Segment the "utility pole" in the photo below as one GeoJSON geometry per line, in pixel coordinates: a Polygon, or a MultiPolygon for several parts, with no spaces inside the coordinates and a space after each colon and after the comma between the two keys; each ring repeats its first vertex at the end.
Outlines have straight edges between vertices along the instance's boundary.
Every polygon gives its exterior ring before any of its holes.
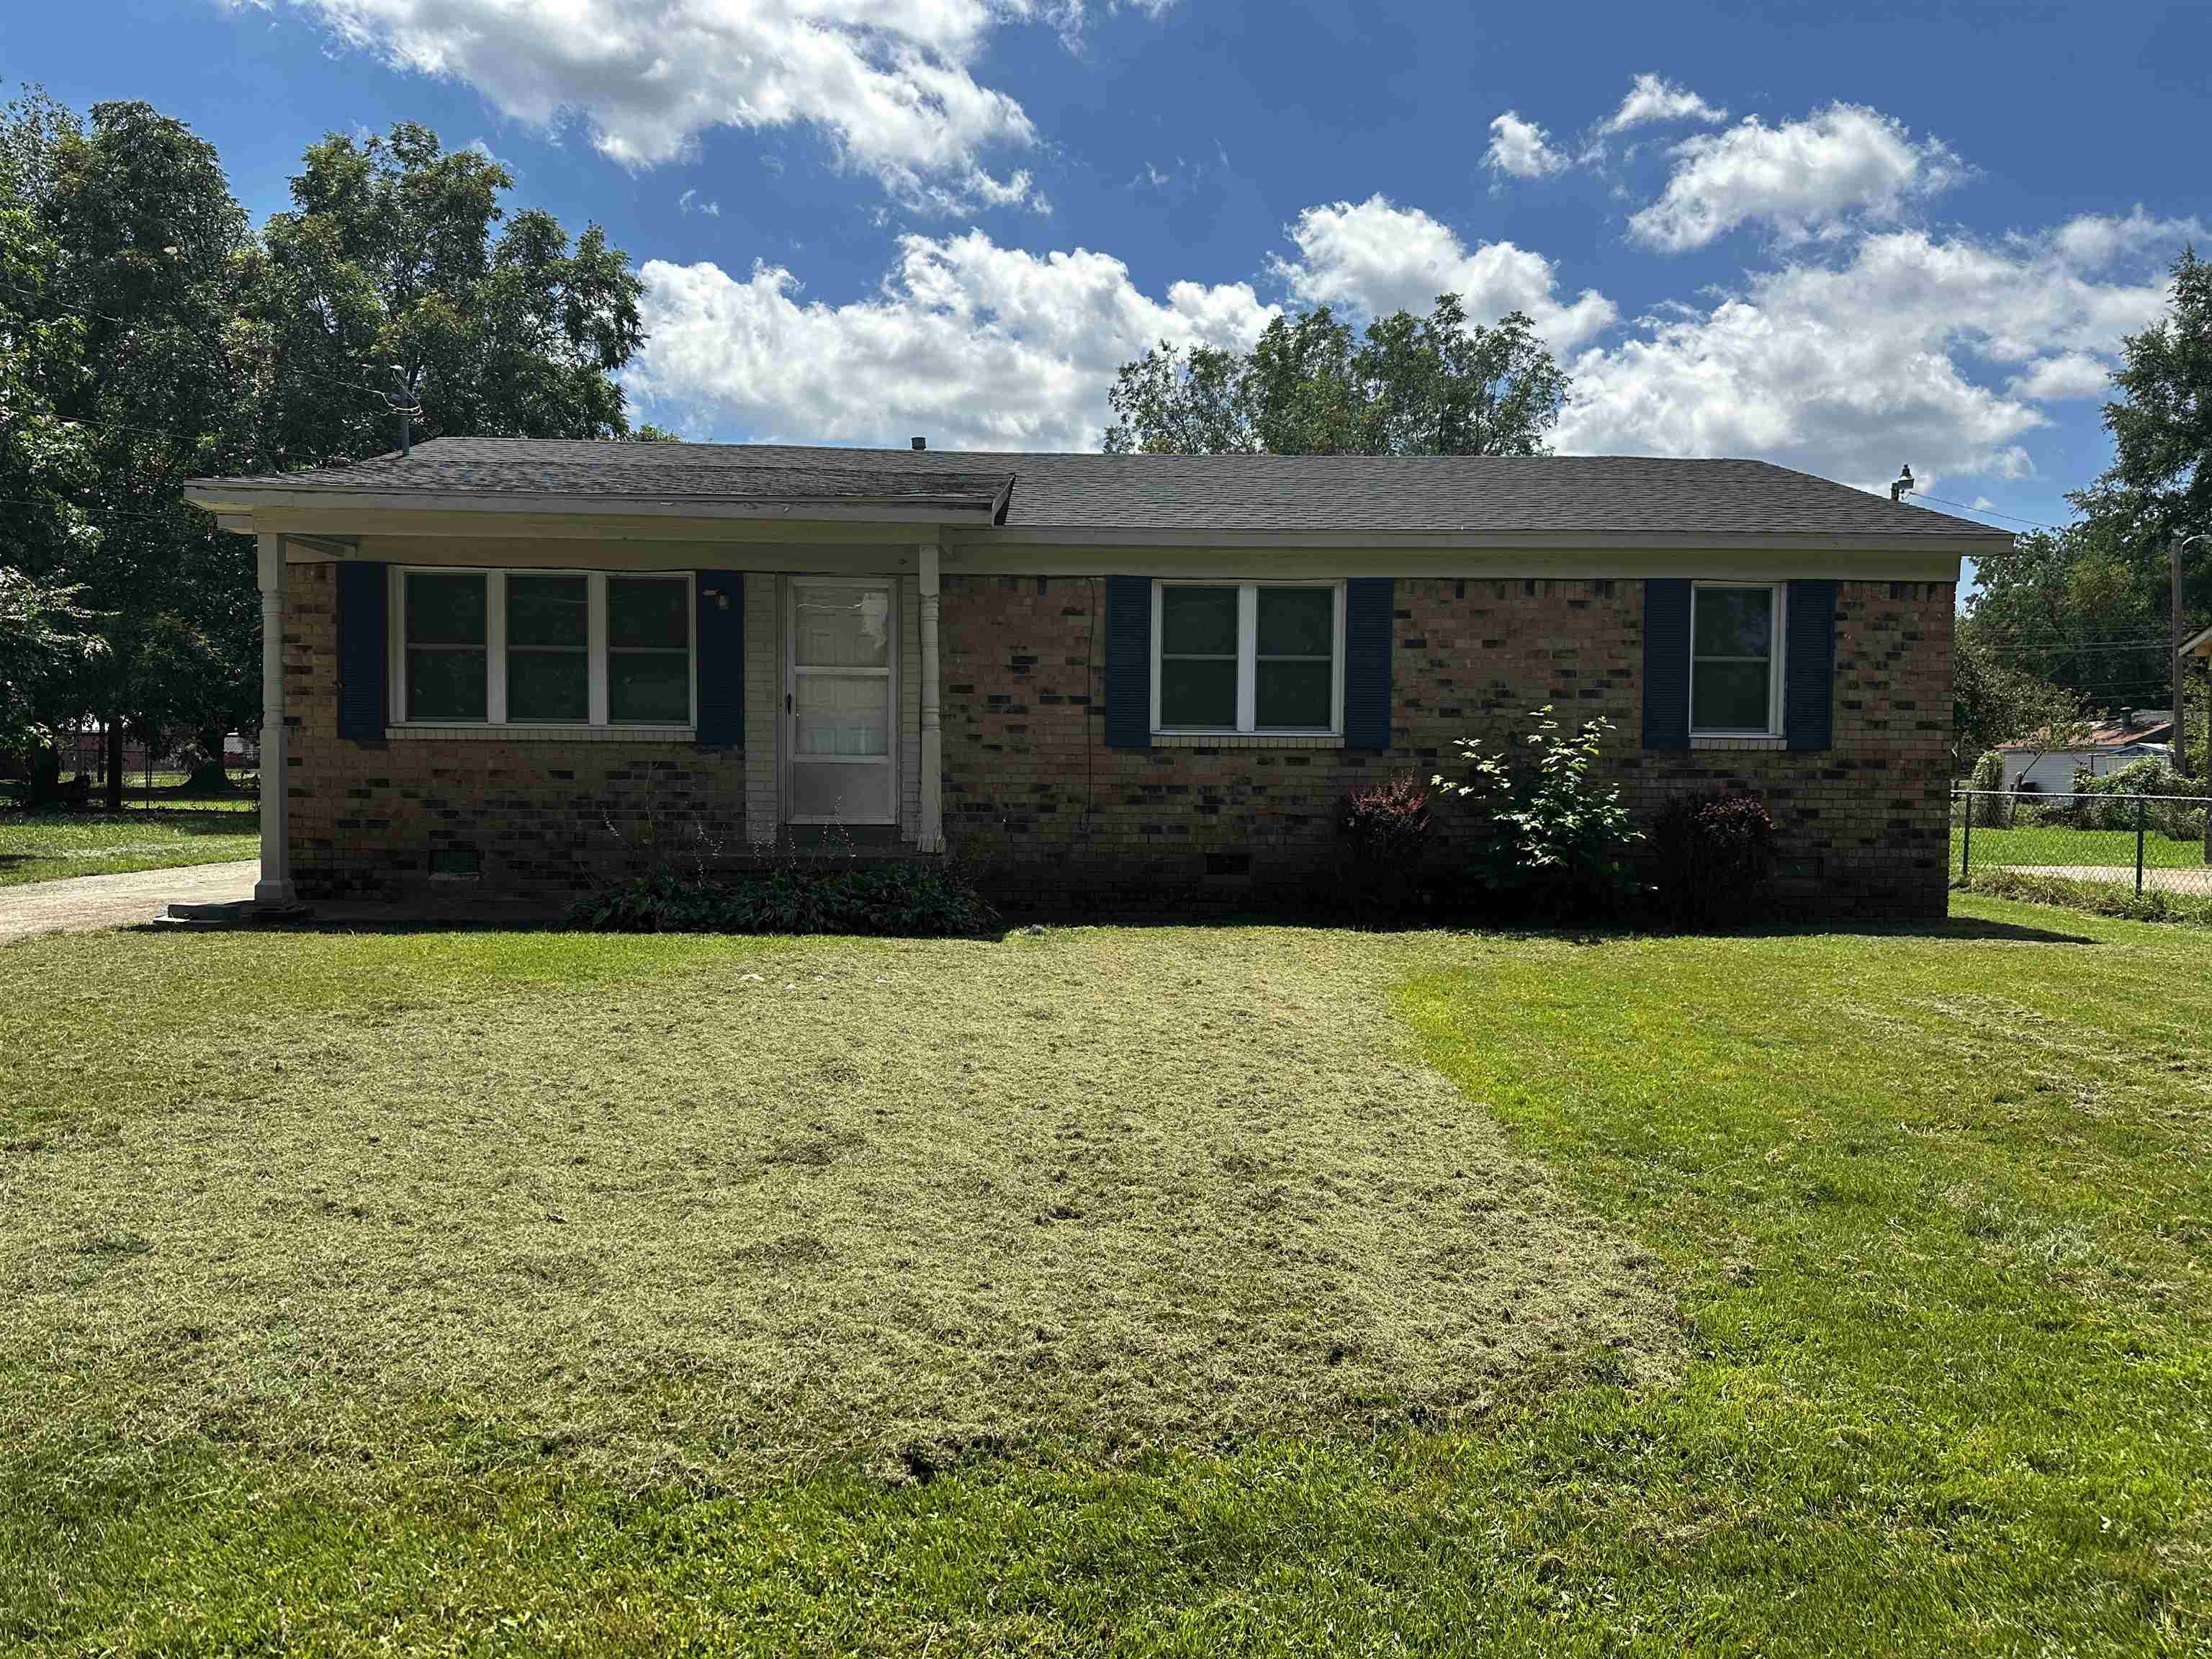
{"type": "MultiPolygon", "coordinates": [[[[2171,599],[2171,647],[2173,725],[2171,760],[2175,772],[2185,775],[2189,773],[2187,736],[2187,659],[2183,653],[2184,632],[2183,562],[2185,550],[2193,543],[2209,539],[2204,532],[2172,538],[2170,545],[2171,599]]],[[[2212,826],[2208,826],[2208,839],[2212,841],[2212,826]]]]}

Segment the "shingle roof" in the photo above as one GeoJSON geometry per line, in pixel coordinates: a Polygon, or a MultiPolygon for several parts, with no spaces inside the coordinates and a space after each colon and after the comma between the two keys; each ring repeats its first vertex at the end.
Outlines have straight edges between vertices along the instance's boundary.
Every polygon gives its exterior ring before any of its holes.
{"type": "Polygon", "coordinates": [[[773,445],[683,445],[448,437],[343,467],[209,483],[235,488],[342,492],[554,495],[597,498],[717,501],[975,501],[1012,482],[1004,524],[1042,530],[1613,534],[1650,533],[2008,540],[2005,532],[1760,461],[1631,457],[1186,456],[878,450],[773,445]]]}

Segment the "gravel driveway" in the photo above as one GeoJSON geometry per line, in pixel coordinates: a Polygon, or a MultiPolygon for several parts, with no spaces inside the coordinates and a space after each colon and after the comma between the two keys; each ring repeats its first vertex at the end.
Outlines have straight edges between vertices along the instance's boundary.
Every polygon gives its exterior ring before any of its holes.
{"type": "Polygon", "coordinates": [[[250,898],[260,868],[257,859],[229,862],[84,877],[0,888],[0,939],[46,933],[88,931],[151,921],[172,901],[213,902],[250,898]]]}

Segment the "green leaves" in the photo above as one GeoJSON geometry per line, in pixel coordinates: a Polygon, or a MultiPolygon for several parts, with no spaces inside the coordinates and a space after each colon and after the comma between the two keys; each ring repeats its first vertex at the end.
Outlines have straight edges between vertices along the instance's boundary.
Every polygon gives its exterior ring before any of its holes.
{"type": "Polygon", "coordinates": [[[1557,420],[1571,381],[1534,337],[1530,319],[1515,312],[1491,327],[1469,325],[1457,295],[1445,295],[1425,319],[1402,311],[1372,322],[1362,336],[1324,306],[1295,317],[1276,317],[1245,356],[1202,345],[1181,353],[1166,342],[1121,368],[1108,397],[1117,418],[1104,435],[1104,447],[1114,453],[1209,453],[1257,451],[1290,454],[1369,453],[1528,455],[1546,453],[1545,436],[1557,420]]]}
{"type": "Polygon", "coordinates": [[[280,469],[388,451],[398,441],[388,397],[405,390],[416,400],[415,434],[595,438],[628,434],[623,394],[612,378],[642,344],[639,278],[596,224],[571,244],[557,219],[538,210],[507,216],[500,198],[514,183],[505,167],[472,151],[444,152],[428,128],[401,122],[387,136],[332,136],[309,150],[293,185],[294,209],[269,221],[247,303],[265,374],[260,435],[269,462],[280,469]]]}

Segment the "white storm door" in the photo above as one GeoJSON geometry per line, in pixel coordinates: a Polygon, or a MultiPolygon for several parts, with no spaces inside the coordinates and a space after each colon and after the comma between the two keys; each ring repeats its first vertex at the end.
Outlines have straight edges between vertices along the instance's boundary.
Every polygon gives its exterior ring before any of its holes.
{"type": "Polygon", "coordinates": [[[890,824],[896,822],[895,688],[896,625],[894,586],[889,580],[793,578],[788,581],[786,816],[793,824],[890,824]]]}

